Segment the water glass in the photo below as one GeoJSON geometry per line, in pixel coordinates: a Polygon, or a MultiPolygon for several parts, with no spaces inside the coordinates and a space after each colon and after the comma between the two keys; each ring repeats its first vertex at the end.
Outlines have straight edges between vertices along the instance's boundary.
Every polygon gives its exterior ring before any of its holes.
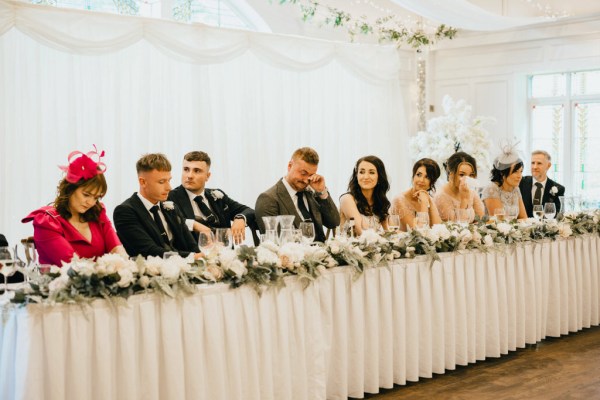
{"type": "Polygon", "coordinates": [[[391,214],[387,216],[388,230],[395,233],[400,231],[400,219],[401,221],[400,215],[396,214],[391,214]]]}
{"type": "Polygon", "coordinates": [[[301,223],[300,224],[300,228],[299,228],[302,234],[302,241],[307,244],[309,244],[313,242],[315,238],[315,231],[314,224],[311,222],[303,222],[301,223]]]}
{"type": "Polygon", "coordinates": [[[294,229],[284,229],[282,228],[280,232],[279,239],[279,243],[282,245],[288,243],[292,243],[296,240],[295,239],[294,229]]]}
{"type": "Polygon", "coordinates": [[[430,221],[429,220],[429,216],[428,212],[416,212],[415,221],[415,228],[419,229],[428,228],[429,226],[430,221]]]}
{"type": "Polygon", "coordinates": [[[556,214],[556,208],[555,203],[549,202],[544,204],[544,215],[546,219],[552,220],[555,218],[556,214]]]}
{"type": "Polygon", "coordinates": [[[262,218],[265,226],[265,230],[268,231],[276,231],[279,223],[279,219],[278,216],[263,216],[262,218]]]}
{"type": "Polygon", "coordinates": [[[294,229],[294,224],[295,216],[293,215],[281,215],[277,217],[281,228],[281,230],[288,229],[294,229]]]}
{"type": "Polygon", "coordinates": [[[544,212],[542,205],[534,205],[533,208],[533,214],[535,218],[539,221],[543,218],[544,212]]]}
{"type": "Polygon", "coordinates": [[[223,248],[227,248],[231,247],[232,243],[231,230],[230,228],[217,228],[215,234],[215,240],[218,246],[223,248]]]}

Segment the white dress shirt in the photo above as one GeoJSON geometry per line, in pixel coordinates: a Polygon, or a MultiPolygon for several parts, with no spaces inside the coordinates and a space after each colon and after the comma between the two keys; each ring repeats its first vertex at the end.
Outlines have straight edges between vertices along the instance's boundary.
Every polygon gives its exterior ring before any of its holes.
{"type": "MultiPolygon", "coordinates": [[[[168,240],[171,241],[173,240],[173,235],[167,222],[162,211],[162,209],[159,205],[158,210],[158,212],[161,219],[163,225],[167,234],[168,240]]],[[[144,205],[151,217],[154,221],[154,216],[150,210],[153,206],[158,204],[159,203],[154,204],[152,203],[144,197],[138,192],[137,194],[140,199],[144,205]]]]}
{"type": "MultiPolygon", "coordinates": [[[[283,176],[282,180],[284,185],[288,191],[296,209],[298,215],[302,217],[302,213],[298,207],[298,200],[297,191],[291,187],[291,186],[283,176]]],[[[307,199],[306,198],[306,194],[307,190],[305,190],[305,194],[303,198],[304,203],[307,210],[310,210],[307,199]]]]}

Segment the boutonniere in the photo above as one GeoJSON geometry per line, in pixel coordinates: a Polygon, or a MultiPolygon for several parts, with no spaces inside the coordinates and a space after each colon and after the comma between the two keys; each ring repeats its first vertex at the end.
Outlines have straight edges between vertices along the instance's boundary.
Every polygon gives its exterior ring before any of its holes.
{"type": "Polygon", "coordinates": [[[212,196],[215,201],[223,198],[224,196],[223,192],[222,192],[219,190],[212,190],[211,193],[212,196]]]}
{"type": "Polygon", "coordinates": [[[558,188],[555,186],[553,186],[550,190],[550,194],[554,196],[558,193],[558,188]]]}
{"type": "Polygon", "coordinates": [[[174,203],[171,201],[164,201],[163,200],[162,205],[164,209],[169,211],[174,210],[174,203]]]}

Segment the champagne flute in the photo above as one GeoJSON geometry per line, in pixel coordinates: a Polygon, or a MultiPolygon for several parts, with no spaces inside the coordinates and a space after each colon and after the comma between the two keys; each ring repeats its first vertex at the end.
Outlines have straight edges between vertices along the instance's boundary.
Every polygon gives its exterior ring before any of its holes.
{"type": "Polygon", "coordinates": [[[553,203],[549,202],[544,204],[544,215],[546,219],[552,220],[555,218],[556,212],[556,205],[553,203]]]}
{"type": "Polygon", "coordinates": [[[305,244],[311,244],[314,240],[315,236],[315,232],[314,225],[312,222],[301,222],[299,228],[300,229],[302,233],[302,238],[305,244]]]}
{"type": "Polygon", "coordinates": [[[535,218],[540,222],[544,214],[544,210],[542,206],[543,205],[534,205],[533,208],[533,214],[535,218]]]}

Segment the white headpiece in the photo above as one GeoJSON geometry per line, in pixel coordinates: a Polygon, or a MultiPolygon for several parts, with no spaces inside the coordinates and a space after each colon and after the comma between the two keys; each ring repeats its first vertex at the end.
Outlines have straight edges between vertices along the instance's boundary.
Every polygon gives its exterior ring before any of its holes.
{"type": "Polygon", "coordinates": [[[497,170],[504,170],[509,168],[516,163],[523,162],[518,153],[516,149],[519,142],[513,143],[511,144],[509,140],[505,145],[500,144],[501,150],[501,154],[496,157],[493,164],[497,170]]]}

